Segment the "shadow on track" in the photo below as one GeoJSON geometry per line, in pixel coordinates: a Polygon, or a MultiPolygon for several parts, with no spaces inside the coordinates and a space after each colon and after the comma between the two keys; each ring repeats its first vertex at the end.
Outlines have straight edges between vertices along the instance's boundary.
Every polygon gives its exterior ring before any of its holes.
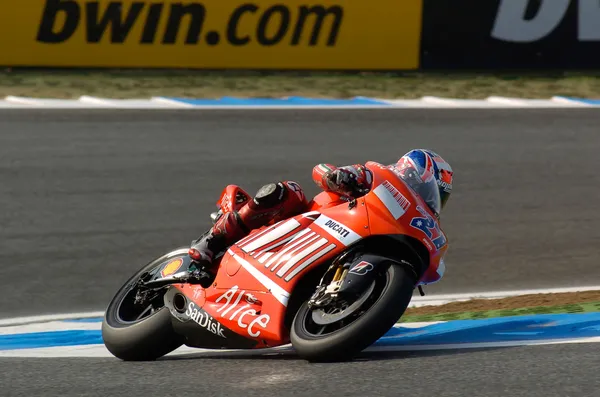
{"type": "Polygon", "coordinates": [[[509,347],[489,347],[473,348],[451,349],[430,350],[410,351],[367,351],[363,352],[352,361],[369,361],[392,360],[414,359],[415,358],[449,356],[476,353],[486,351],[491,351],[511,349],[523,346],[511,346],[509,347]]]}
{"type": "MultiPolygon", "coordinates": [[[[508,346],[506,347],[489,347],[473,348],[451,349],[427,350],[403,351],[363,351],[350,362],[368,362],[388,360],[398,360],[415,359],[427,357],[437,357],[470,354],[486,351],[504,350],[517,348],[523,346],[508,346]]],[[[251,351],[247,352],[243,351],[225,352],[205,352],[183,354],[175,356],[167,356],[159,360],[169,361],[194,360],[248,360],[271,361],[305,361],[297,356],[293,350],[289,349],[281,352],[271,352],[267,353],[258,351],[251,351]]],[[[331,364],[342,363],[340,362],[331,362],[331,364]]]]}

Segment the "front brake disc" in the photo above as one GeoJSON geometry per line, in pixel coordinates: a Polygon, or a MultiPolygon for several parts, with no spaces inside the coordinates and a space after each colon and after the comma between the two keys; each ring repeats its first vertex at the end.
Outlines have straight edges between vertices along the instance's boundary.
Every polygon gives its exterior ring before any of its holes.
{"type": "Polygon", "coordinates": [[[347,317],[353,313],[366,301],[372,292],[375,286],[375,280],[373,280],[369,287],[364,291],[362,295],[358,297],[358,299],[349,306],[340,311],[332,313],[327,313],[322,309],[316,309],[312,311],[312,319],[316,324],[321,325],[326,325],[334,323],[339,321],[347,317]]]}

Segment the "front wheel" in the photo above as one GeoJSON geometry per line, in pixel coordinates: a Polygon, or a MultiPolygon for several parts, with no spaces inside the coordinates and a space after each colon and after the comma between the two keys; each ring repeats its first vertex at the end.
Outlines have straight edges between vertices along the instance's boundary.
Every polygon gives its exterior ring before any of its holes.
{"type": "Polygon", "coordinates": [[[312,362],[340,361],[349,360],[383,336],[389,331],[403,314],[412,298],[415,281],[411,274],[402,267],[389,262],[381,265],[380,270],[369,287],[365,290],[364,294],[351,304],[345,304],[340,308],[334,301],[328,309],[310,309],[307,301],[302,305],[296,315],[292,324],[290,335],[292,345],[300,357],[312,362]]]}
{"type": "Polygon", "coordinates": [[[105,346],[114,356],[125,361],[151,361],[171,352],[183,344],[183,339],[174,332],[171,323],[171,315],[168,309],[164,307],[164,295],[169,287],[165,287],[153,293],[144,304],[137,304],[135,300],[138,290],[137,281],[160,269],[167,261],[171,261],[177,258],[185,258],[188,252],[187,248],[180,248],[149,263],[136,272],[118,291],[107,308],[102,325],[102,335],[105,346]]]}

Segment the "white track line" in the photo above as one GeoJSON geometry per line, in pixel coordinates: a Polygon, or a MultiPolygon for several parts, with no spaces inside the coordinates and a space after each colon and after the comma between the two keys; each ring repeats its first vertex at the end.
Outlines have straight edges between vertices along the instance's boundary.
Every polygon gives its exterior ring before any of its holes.
{"type": "MultiPolygon", "coordinates": [[[[477,349],[498,347],[537,346],[563,344],[600,343],[600,337],[591,337],[587,338],[574,338],[539,340],[492,342],[449,344],[415,345],[371,346],[365,349],[364,352],[426,351],[445,350],[477,349]]],[[[0,357],[25,357],[48,358],[66,357],[95,358],[112,358],[117,360],[102,344],[97,345],[86,345],[59,347],[21,349],[0,351],[0,357]]],[[[190,358],[217,357],[221,358],[230,357],[248,357],[274,355],[296,355],[293,347],[289,344],[280,347],[256,350],[208,349],[191,348],[183,346],[169,354],[164,358],[185,356],[190,358]]]]}
{"type": "Polygon", "coordinates": [[[93,312],[86,312],[72,313],[54,314],[33,316],[12,318],[0,320],[0,326],[11,326],[24,324],[39,323],[45,322],[66,320],[75,319],[92,318],[101,317],[104,315],[104,311],[97,311],[93,312]]]}
{"type": "Polygon", "coordinates": [[[422,297],[418,296],[413,298],[411,303],[419,306],[428,305],[442,305],[442,304],[473,299],[498,299],[512,297],[535,294],[547,294],[570,293],[577,292],[596,291],[600,290],[600,286],[586,286],[584,287],[574,287],[562,288],[542,289],[520,290],[497,291],[491,292],[476,292],[460,294],[445,294],[426,296],[422,297]]]}
{"type": "Polygon", "coordinates": [[[110,100],[91,96],[83,95],[78,98],[78,101],[85,103],[103,106],[110,107],[114,107],[117,105],[110,100]]]}
{"type": "Polygon", "coordinates": [[[459,104],[454,100],[452,99],[433,96],[422,96],[420,100],[425,103],[427,103],[446,106],[451,107],[455,107],[459,104]]]}
{"type": "Polygon", "coordinates": [[[490,96],[485,99],[485,100],[491,103],[499,104],[503,104],[511,106],[520,107],[530,107],[527,101],[518,98],[514,98],[497,96],[490,96]]]}
{"type": "MultiPolygon", "coordinates": [[[[473,299],[496,299],[533,294],[549,294],[594,291],[600,290],[600,286],[586,286],[584,287],[574,287],[564,288],[498,291],[492,292],[476,292],[460,294],[447,294],[419,296],[413,296],[410,307],[443,305],[442,304],[473,299]]],[[[76,319],[103,317],[104,311],[55,314],[12,318],[0,320],[0,326],[12,326],[25,324],[76,319]]]]}
{"type": "Polygon", "coordinates": [[[566,98],[558,96],[553,96],[552,98],[551,96],[551,101],[567,105],[571,105],[568,107],[594,107],[594,105],[583,102],[577,101],[578,100],[573,100],[566,98]]]}
{"type": "Polygon", "coordinates": [[[389,105],[376,105],[301,105],[297,106],[291,105],[191,105],[181,109],[208,110],[206,109],[215,110],[330,110],[334,109],[345,110],[358,109],[362,110],[369,109],[402,109],[405,107],[397,107],[389,105]]]}
{"type": "Polygon", "coordinates": [[[19,104],[26,105],[38,105],[42,103],[40,101],[33,98],[24,97],[8,95],[4,99],[6,102],[19,104]]]}
{"type": "Polygon", "coordinates": [[[195,106],[187,103],[161,97],[151,97],[149,101],[168,105],[175,107],[173,108],[195,108],[195,106]]]}
{"type": "Polygon", "coordinates": [[[32,323],[24,325],[8,326],[0,327],[0,335],[31,334],[29,333],[46,332],[75,331],[75,330],[96,331],[102,330],[101,329],[102,324],[98,322],[78,322],[56,321],[50,321],[52,322],[32,323]]]}
{"type": "Polygon", "coordinates": [[[572,338],[536,340],[508,341],[491,342],[469,343],[430,345],[406,345],[384,346],[373,346],[367,349],[369,351],[417,351],[440,350],[474,349],[481,348],[504,347],[529,346],[549,345],[560,344],[587,343],[600,343],[600,337],[589,337],[587,338],[572,338]]]}
{"type": "MultiPolygon", "coordinates": [[[[81,322],[77,321],[73,322],[65,321],[49,321],[51,322],[32,323],[21,325],[6,326],[0,327],[0,335],[31,334],[29,333],[46,332],[75,331],[75,330],[96,331],[100,331],[102,327],[102,323],[98,322],[81,322]]],[[[414,322],[400,323],[393,326],[397,328],[406,328],[410,329],[421,328],[440,323],[444,323],[444,321],[434,321],[432,322],[414,322]]]]}
{"type": "Polygon", "coordinates": [[[527,99],[492,96],[485,99],[464,99],[424,96],[419,99],[405,99],[367,98],[381,103],[366,104],[315,105],[311,104],[269,105],[252,104],[252,100],[243,105],[219,105],[217,101],[211,104],[196,105],[169,98],[155,96],[148,99],[130,99],[123,101],[119,99],[107,98],[101,98],[85,95],[75,100],[65,100],[53,98],[34,98],[9,95],[0,101],[0,108],[25,109],[29,108],[44,109],[142,109],[148,110],[169,108],[180,109],[213,110],[217,109],[226,110],[277,110],[304,109],[308,110],[357,109],[390,109],[394,110],[405,109],[498,109],[557,108],[562,109],[582,107],[587,108],[600,107],[599,105],[591,104],[556,96],[546,99],[527,99]],[[126,101],[135,101],[134,105],[126,101]]]}

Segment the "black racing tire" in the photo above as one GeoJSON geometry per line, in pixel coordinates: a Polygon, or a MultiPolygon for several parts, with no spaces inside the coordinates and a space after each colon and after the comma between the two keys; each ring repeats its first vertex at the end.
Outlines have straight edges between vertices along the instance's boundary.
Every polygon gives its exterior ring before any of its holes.
{"type": "Polygon", "coordinates": [[[349,324],[337,330],[323,336],[310,333],[306,327],[306,322],[311,314],[307,301],[303,303],[294,318],[290,332],[290,340],[299,357],[311,362],[329,362],[348,361],[375,342],[389,331],[403,314],[411,301],[416,280],[406,269],[399,265],[388,263],[387,268],[380,273],[378,282],[381,283],[381,292],[372,305],[359,317],[349,324]]]}
{"type": "Polygon", "coordinates": [[[111,354],[124,361],[153,361],[173,351],[183,344],[183,337],[174,332],[171,321],[171,314],[168,309],[163,306],[148,316],[136,321],[122,321],[119,311],[124,298],[132,291],[131,283],[137,281],[144,272],[151,270],[165,261],[172,257],[181,256],[180,254],[174,255],[172,253],[187,253],[187,248],[180,248],[152,261],[135,273],[117,292],[109,304],[105,313],[102,325],[102,337],[105,345],[111,354]]]}

